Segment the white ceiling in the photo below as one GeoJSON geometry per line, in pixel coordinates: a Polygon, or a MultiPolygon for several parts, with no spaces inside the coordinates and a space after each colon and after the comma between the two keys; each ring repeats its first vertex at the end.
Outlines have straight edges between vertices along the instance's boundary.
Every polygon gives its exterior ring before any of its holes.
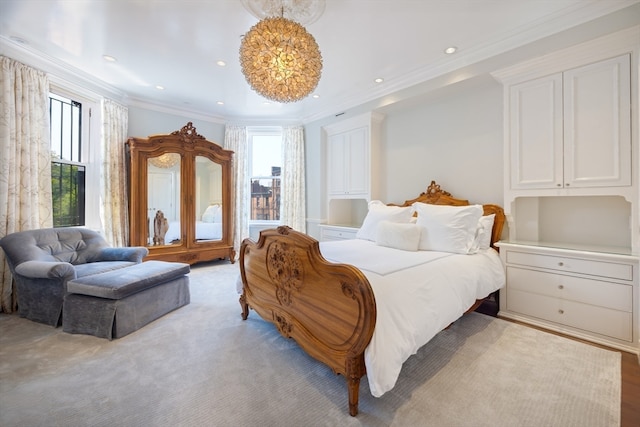
{"type": "Polygon", "coordinates": [[[137,0],[0,0],[0,53],[19,59],[38,57],[34,65],[59,72],[129,104],[181,110],[216,120],[285,120],[308,121],[337,113],[347,108],[404,90],[422,82],[434,79],[539,39],[635,4],[638,0],[327,0],[324,14],[307,28],[320,46],[324,64],[321,80],[315,92],[321,97],[287,104],[269,103],[249,87],[240,71],[238,53],[241,37],[258,21],[236,0],[137,0]],[[442,52],[450,45],[460,49],[452,56],[442,52]],[[105,62],[103,55],[116,57],[118,62],[105,62]],[[225,67],[216,66],[218,59],[227,62],[225,67]],[[373,83],[378,76],[386,80],[380,84],[373,83]]]}

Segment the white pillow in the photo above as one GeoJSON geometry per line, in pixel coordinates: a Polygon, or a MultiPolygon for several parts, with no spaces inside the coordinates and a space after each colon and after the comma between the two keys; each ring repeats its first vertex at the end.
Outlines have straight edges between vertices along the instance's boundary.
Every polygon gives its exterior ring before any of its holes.
{"type": "Polygon", "coordinates": [[[413,208],[411,207],[388,206],[377,200],[369,202],[369,210],[365,218],[361,227],[356,234],[356,238],[373,241],[376,241],[376,236],[378,224],[382,221],[387,221],[395,223],[409,223],[411,217],[413,213],[413,208]]]}
{"type": "Polygon", "coordinates": [[[376,245],[409,251],[417,251],[420,243],[420,228],[417,224],[409,223],[395,223],[388,221],[381,221],[378,225],[376,235],[376,245]]]}
{"type": "Polygon", "coordinates": [[[216,211],[214,215],[214,223],[220,223],[222,222],[222,218],[223,212],[222,206],[218,205],[218,209],[216,211]]]}
{"type": "Polygon", "coordinates": [[[417,202],[413,204],[418,214],[417,224],[422,227],[419,249],[466,254],[475,252],[474,243],[478,222],[483,213],[482,205],[454,206],[433,205],[417,202]]]}
{"type": "Polygon", "coordinates": [[[492,231],[493,226],[495,218],[495,214],[490,214],[492,215],[483,216],[482,215],[478,222],[474,243],[474,247],[479,250],[486,249],[490,248],[491,243],[492,231]]]}
{"type": "Polygon", "coordinates": [[[219,205],[215,204],[217,205],[212,205],[208,206],[202,216],[202,221],[205,222],[211,223],[215,222],[216,216],[217,213],[219,209],[219,205]]]}

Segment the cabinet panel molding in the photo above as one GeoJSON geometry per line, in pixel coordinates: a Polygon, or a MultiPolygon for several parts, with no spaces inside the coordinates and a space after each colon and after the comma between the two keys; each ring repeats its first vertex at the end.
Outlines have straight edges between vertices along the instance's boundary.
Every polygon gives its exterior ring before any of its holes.
{"type": "MultiPolygon", "coordinates": [[[[577,328],[591,334],[596,334],[632,343],[632,318],[631,313],[618,311],[600,307],[593,307],[585,304],[555,299],[550,297],[514,290],[508,294],[507,303],[512,311],[537,318],[542,321],[553,322],[559,325],[577,328]]],[[[567,332],[566,328],[563,332],[567,332]]]]}
{"type": "Polygon", "coordinates": [[[508,266],[507,271],[507,280],[509,280],[509,291],[520,290],[547,296],[558,299],[574,301],[592,305],[604,307],[619,311],[632,312],[633,308],[633,290],[632,286],[617,283],[572,276],[568,275],[551,273],[508,266]]]}
{"type": "Polygon", "coordinates": [[[510,151],[508,155],[512,190],[587,187],[614,187],[631,185],[631,165],[632,161],[630,111],[630,55],[626,54],[618,57],[597,62],[540,78],[508,86],[505,90],[509,92],[506,119],[510,151]]]}
{"type": "Polygon", "coordinates": [[[563,148],[562,137],[563,133],[562,122],[562,74],[551,76],[522,83],[509,88],[511,111],[510,121],[511,173],[511,188],[555,188],[561,185],[563,177],[562,158],[563,148]]]}
{"type": "Polygon", "coordinates": [[[629,264],[604,261],[599,261],[553,255],[544,255],[521,252],[517,250],[508,250],[506,256],[506,262],[510,264],[523,265],[561,271],[561,272],[574,273],[604,277],[630,281],[633,280],[633,266],[629,264]]]}
{"type": "Polygon", "coordinates": [[[629,54],[566,71],[563,75],[564,85],[564,144],[565,186],[580,187],[627,186],[631,185],[631,115],[630,56],[629,54]]]}

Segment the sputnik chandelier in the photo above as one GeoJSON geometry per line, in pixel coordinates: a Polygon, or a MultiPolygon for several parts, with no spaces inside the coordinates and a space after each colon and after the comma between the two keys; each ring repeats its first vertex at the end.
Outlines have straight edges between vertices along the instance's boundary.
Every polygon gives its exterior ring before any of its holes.
{"type": "Polygon", "coordinates": [[[242,71],[249,85],[259,94],[270,100],[285,103],[299,101],[311,93],[316,87],[320,79],[322,67],[322,57],[318,46],[314,38],[299,22],[310,23],[318,19],[324,10],[326,0],[242,0],[243,5],[255,16],[261,20],[248,31],[243,38],[240,48],[240,60],[242,71]]]}

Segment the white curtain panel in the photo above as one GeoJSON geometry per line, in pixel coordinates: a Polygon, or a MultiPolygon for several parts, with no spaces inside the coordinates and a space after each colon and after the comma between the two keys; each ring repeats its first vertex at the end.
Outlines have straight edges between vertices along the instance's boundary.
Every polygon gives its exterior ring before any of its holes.
{"type": "Polygon", "coordinates": [[[304,233],[306,232],[305,189],[305,165],[304,142],[304,130],[302,126],[291,126],[287,127],[283,127],[282,138],[282,151],[283,155],[281,185],[281,205],[280,220],[281,224],[289,226],[295,230],[304,233]]]}
{"type": "Polygon", "coordinates": [[[127,168],[125,153],[125,144],[127,140],[128,126],[128,108],[111,100],[104,99],[102,103],[102,128],[101,151],[102,157],[100,190],[101,188],[100,209],[100,217],[105,239],[114,247],[129,246],[128,195],[126,172],[127,168]]]}
{"type": "Polygon", "coordinates": [[[225,131],[224,148],[234,152],[233,158],[232,185],[233,190],[232,194],[234,219],[234,247],[238,255],[239,253],[240,245],[245,238],[249,237],[249,204],[250,198],[248,176],[248,148],[247,129],[245,126],[225,125],[225,131]]]}
{"type": "MultiPolygon", "coordinates": [[[[0,56],[0,106],[0,206],[0,237],[14,232],[33,229],[52,227],[51,160],[49,114],[49,81],[46,74],[4,56],[0,56]]],[[[3,252],[0,251],[0,311],[9,313],[15,310],[15,297],[12,286],[12,278],[3,252]]]]}

